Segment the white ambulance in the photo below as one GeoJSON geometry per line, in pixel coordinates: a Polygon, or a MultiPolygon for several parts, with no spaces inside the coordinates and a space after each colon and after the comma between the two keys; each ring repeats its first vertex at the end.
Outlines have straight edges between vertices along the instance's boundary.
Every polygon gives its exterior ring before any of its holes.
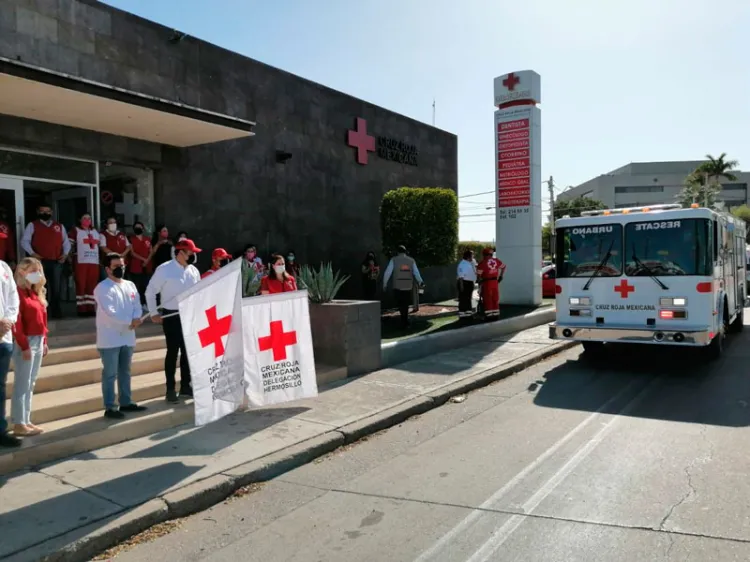
{"type": "Polygon", "coordinates": [[[708,355],[714,358],[721,356],[726,333],[742,330],[746,288],[746,227],[744,221],[733,216],[696,206],[686,209],[672,204],[587,212],[577,218],[565,217],[556,221],[556,321],[548,327],[551,339],[581,341],[586,352],[596,352],[613,343],[636,343],[660,345],[705,347],[708,355]]]}

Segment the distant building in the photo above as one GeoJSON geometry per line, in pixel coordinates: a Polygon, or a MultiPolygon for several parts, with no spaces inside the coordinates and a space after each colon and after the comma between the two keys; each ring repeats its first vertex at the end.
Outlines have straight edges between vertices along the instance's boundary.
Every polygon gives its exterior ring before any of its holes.
{"type": "MultiPolygon", "coordinates": [[[[705,161],[674,161],[672,162],[643,162],[631,163],[569,189],[558,196],[556,200],[567,200],[581,196],[589,197],[601,201],[609,208],[620,208],[676,202],[678,195],[683,188],[686,177],[705,161]]],[[[731,182],[722,179],[722,191],[717,199],[724,202],[728,209],[748,203],[747,187],[750,182],[750,172],[733,171],[738,180],[731,182]]]]}

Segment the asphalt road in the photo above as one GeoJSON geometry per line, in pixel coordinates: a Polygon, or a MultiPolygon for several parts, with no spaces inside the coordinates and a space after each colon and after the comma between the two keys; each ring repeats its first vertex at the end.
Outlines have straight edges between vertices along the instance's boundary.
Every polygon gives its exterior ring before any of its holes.
{"type": "Polygon", "coordinates": [[[225,562],[502,561],[697,561],[750,561],[750,330],[732,339],[723,360],[707,365],[692,353],[653,354],[653,347],[626,348],[595,364],[584,358],[577,347],[519,374],[468,395],[463,403],[451,403],[264,484],[258,491],[188,518],[174,532],[116,556],[116,562],[168,560],[225,562]]]}

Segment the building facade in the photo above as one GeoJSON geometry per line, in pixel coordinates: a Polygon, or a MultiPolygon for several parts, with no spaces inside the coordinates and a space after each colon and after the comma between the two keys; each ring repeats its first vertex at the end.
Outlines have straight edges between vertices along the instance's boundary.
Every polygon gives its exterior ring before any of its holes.
{"type": "MultiPolygon", "coordinates": [[[[202,248],[224,247],[232,251],[254,242],[264,254],[294,249],[301,262],[316,264],[328,260],[345,273],[355,274],[367,250],[380,250],[379,204],[385,191],[404,186],[457,188],[457,136],[92,0],[3,0],[0,4],[0,204],[19,230],[32,218],[39,201],[50,201],[66,228],[85,211],[93,212],[97,225],[113,213],[127,231],[136,219],[143,221],[152,229],[164,222],[173,233],[184,229],[202,248]]],[[[204,253],[198,266],[209,267],[204,253]]]]}
{"type": "MultiPolygon", "coordinates": [[[[559,201],[582,196],[602,201],[609,208],[618,208],[633,207],[657,204],[674,203],[684,186],[685,180],[704,161],[681,161],[677,162],[649,162],[631,163],[605,174],[601,175],[575,187],[568,189],[557,197],[559,201]]],[[[736,181],[721,180],[722,190],[718,198],[728,209],[748,203],[748,192],[747,187],[750,180],[750,172],[732,172],[737,177],[736,181]]]]}

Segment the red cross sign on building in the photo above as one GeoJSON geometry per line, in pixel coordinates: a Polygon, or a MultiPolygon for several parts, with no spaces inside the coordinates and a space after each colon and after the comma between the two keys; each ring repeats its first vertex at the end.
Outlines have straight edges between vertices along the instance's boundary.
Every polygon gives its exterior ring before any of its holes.
{"type": "Polygon", "coordinates": [[[198,332],[199,339],[200,343],[203,348],[213,345],[215,358],[223,357],[225,351],[223,338],[229,334],[231,327],[232,315],[228,315],[221,318],[217,318],[217,307],[213,306],[205,311],[208,322],[208,326],[198,332]]]}
{"type": "Polygon", "coordinates": [[[513,73],[509,73],[506,78],[502,82],[503,86],[505,86],[509,91],[514,91],[516,85],[520,82],[520,78],[519,78],[513,73]]]}
{"type": "Polygon", "coordinates": [[[620,293],[621,298],[628,298],[629,292],[635,292],[635,287],[629,284],[626,279],[622,279],[619,285],[614,286],[614,291],[620,293]]]}
{"type": "Polygon", "coordinates": [[[356,125],[354,130],[349,130],[347,140],[348,145],[357,149],[357,162],[365,166],[368,162],[368,152],[375,152],[376,148],[376,142],[375,137],[367,134],[367,127],[366,120],[362,118],[356,118],[356,125]]]}
{"type": "Polygon", "coordinates": [[[296,331],[284,332],[283,321],[272,321],[270,324],[270,335],[258,338],[259,349],[261,352],[272,350],[273,354],[273,360],[276,362],[287,359],[287,354],[286,347],[297,344],[297,335],[296,331]]]}

